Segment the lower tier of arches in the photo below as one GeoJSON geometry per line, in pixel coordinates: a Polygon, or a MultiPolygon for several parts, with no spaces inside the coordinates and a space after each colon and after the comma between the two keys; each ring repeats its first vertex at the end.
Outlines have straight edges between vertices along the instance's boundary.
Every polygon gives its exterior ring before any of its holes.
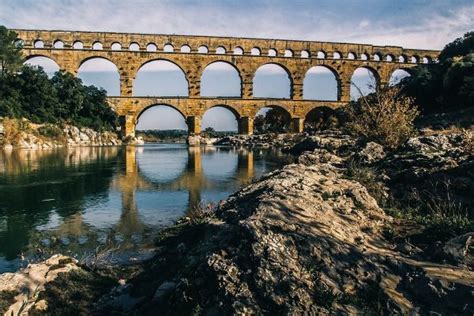
{"type": "Polygon", "coordinates": [[[239,134],[252,135],[254,130],[254,121],[257,114],[262,108],[280,108],[288,113],[290,120],[290,127],[288,131],[298,133],[303,132],[307,115],[314,109],[322,107],[331,109],[335,109],[347,103],[336,101],[299,101],[283,99],[253,99],[219,98],[168,98],[146,97],[109,97],[108,101],[118,114],[121,120],[122,130],[123,136],[134,136],[137,123],[141,114],[151,107],[158,105],[165,105],[173,108],[179,112],[184,118],[188,127],[188,133],[191,135],[199,135],[201,132],[201,127],[202,119],[206,111],[215,107],[224,107],[230,110],[236,117],[238,124],[238,130],[239,134]]]}

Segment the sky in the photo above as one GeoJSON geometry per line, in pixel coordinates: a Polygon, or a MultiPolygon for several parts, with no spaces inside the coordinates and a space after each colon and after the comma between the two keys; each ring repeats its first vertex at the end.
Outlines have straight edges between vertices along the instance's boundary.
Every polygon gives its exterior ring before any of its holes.
{"type": "MultiPolygon", "coordinates": [[[[381,45],[395,45],[410,48],[442,49],[445,44],[469,31],[474,30],[474,2],[470,0],[337,0],[294,0],[290,1],[276,0],[226,0],[220,1],[202,0],[198,1],[184,0],[141,0],[135,1],[99,0],[0,0],[0,24],[12,28],[53,29],[178,34],[274,38],[325,41],[366,43],[381,45]]],[[[137,93],[146,94],[147,89],[156,89],[172,82],[179,82],[179,73],[169,69],[161,70],[171,74],[171,80],[152,81],[155,69],[143,75],[137,93]]],[[[82,74],[84,81],[100,85],[110,85],[112,74],[99,67],[101,63],[89,66],[82,74]]],[[[218,75],[210,76],[207,91],[212,94],[217,90],[229,90],[234,85],[231,71],[227,71],[229,83],[223,84],[218,75]]],[[[155,107],[151,113],[141,117],[148,122],[142,128],[153,128],[157,126],[156,120],[160,118],[167,124],[171,121],[165,109],[162,115],[155,107]]],[[[236,124],[232,116],[220,110],[210,122],[220,129],[225,128],[232,122],[236,124]]],[[[273,93],[277,75],[273,79],[262,88],[264,93],[273,93]]],[[[325,92],[331,87],[323,81],[320,85],[325,92]]],[[[178,85],[168,88],[174,91],[181,89],[178,85]]],[[[214,69],[214,73],[222,72],[226,69],[214,69]]]]}

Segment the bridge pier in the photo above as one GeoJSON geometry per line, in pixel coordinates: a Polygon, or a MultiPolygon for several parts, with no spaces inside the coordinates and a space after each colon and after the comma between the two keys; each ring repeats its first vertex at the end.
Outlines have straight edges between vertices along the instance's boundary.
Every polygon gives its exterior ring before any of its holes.
{"type": "Polygon", "coordinates": [[[242,117],[238,119],[238,134],[243,135],[251,135],[253,134],[254,122],[254,118],[252,117],[242,117]]]}
{"type": "Polygon", "coordinates": [[[121,131],[122,137],[134,137],[135,135],[135,119],[133,115],[124,115],[119,117],[121,127],[121,131]]]}
{"type": "Polygon", "coordinates": [[[201,117],[199,116],[188,116],[186,119],[186,123],[188,126],[188,134],[189,136],[198,135],[201,133],[201,117]]]}
{"type": "Polygon", "coordinates": [[[302,118],[291,118],[290,126],[289,131],[292,133],[302,133],[304,130],[304,119],[302,118]]]}

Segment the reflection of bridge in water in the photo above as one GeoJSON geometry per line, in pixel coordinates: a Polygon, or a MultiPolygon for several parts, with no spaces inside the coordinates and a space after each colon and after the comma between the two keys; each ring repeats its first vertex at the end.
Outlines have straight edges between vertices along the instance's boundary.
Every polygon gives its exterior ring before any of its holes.
{"type": "MultiPolygon", "coordinates": [[[[226,189],[226,183],[219,182],[210,180],[206,175],[203,169],[202,162],[202,153],[209,153],[218,150],[212,147],[208,148],[202,147],[187,147],[188,157],[185,167],[179,176],[169,181],[161,182],[146,176],[140,168],[137,157],[140,147],[128,147],[124,150],[125,162],[125,168],[124,172],[117,176],[113,185],[120,190],[122,198],[122,212],[120,221],[117,225],[117,230],[125,235],[142,231],[145,226],[140,220],[139,211],[137,204],[136,195],[137,191],[160,191],[167,190],[171,191],[188,190],[188,202],[187,211],[200,207],[202,200],[202,191],[215,188],[226,189]]],[[[254,152],[240,149],[237,164],[234,169],[234,175],[233,179],[240,185],[245,184],[254,177],[254,152]]],[[[235,188],[235,182],[230,186],[235,188]]]]}

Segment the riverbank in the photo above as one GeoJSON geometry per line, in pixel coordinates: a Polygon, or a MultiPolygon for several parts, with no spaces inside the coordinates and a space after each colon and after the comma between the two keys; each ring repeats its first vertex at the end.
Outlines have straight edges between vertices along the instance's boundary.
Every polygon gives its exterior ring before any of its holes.
{"type": "Polygon", "coordinates": [[[108,131],[99,132],[89,128],[81,128],[66,124],[61,126],[49,124],[36,124],[24,119],[14,119],[0,118],[0,148],[9,149],[48,149],[67,146],[71,147],[80,146],[112,146],[121,145],[122,141],[116,133],[108,131]]]}
{"type": "MultiPolygon", "coordinates": [[[[473,314],[474,266],[472,212],[474,187],[472,134],[453,131],[416,136],[395,151],[389,152],[376,143],[361,144],[356,140],[340,133],[311,136],[289,150],[296,153],[303,152],[297,162],[267,175],[238,191],[216,207],[195,212],[160,234],[157,255],[132,274],[113,273],[115,280],[126,279],[109,285],[106,294],[86,305],[81,297],[73,306],[64,303],[72,297],[67,280],[83,282],[85,287],[91,284],[90,278],[65,277],[61,282],[52,281],[41,296],[50,304],[50,313],[63,314],[84,311],[102,313],[150,313],[158,310],[165,314],[215,313],[224,314],[247,313],[336,313],[347,314],[368,313],[473,314]],[[432,209],[431,213],[421,213],[422,205],[432,209]],[[444,191],[443,183],[449,183],[449,192],[444,191]]],[[[101,276],[110,272],[97,270],[89,272],[101,276]]]]}

